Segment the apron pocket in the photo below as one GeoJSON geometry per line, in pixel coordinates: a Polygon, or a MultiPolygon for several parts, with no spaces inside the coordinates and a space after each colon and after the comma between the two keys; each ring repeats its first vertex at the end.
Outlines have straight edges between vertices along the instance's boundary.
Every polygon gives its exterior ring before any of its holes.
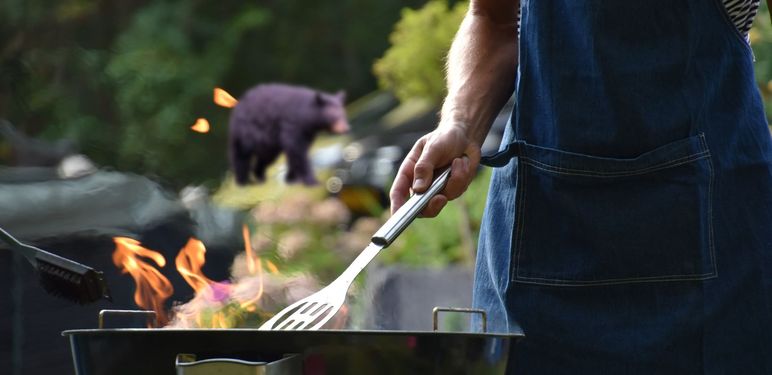
{"type": "Polygon", "coordinates": [[[687,280],[701,280],[717,276],[713,246],[712,213],[713,168],[705,137],[701,134],[668,144],[633,159],[602,158],[550,149],[518,142],[518,184],[516,196],[516,216],[513,240],[512,281],[533,284],[582,286],[687,280]]]}

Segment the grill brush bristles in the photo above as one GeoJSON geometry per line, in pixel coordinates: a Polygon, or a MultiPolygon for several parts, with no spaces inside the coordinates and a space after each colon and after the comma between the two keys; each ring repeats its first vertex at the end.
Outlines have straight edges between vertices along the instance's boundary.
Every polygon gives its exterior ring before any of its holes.
{"type": "Polygon", "coordinates": [[[84,304],[96,301],[102,298],[112,300],[102,273],[84,265],[20,242],[5,231],[0,227],[0,239],[8,245],[10,249],[24,255],[36,269],[42,286],[49,294],[67,299],[80,304],[84,304]]]}

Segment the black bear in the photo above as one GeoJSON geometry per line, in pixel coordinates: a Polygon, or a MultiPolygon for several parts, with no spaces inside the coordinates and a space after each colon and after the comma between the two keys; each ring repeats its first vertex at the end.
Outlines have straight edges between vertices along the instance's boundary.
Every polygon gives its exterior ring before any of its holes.
{"type": "Polygon", "coordinates": [[[259,182],[265,181],[265,170],[284,151],[288,161],[287,183],[300,182],[310,186],[317,182],[308,159],[308,150],[316,134],[321,131],[327,131],[338,134],[347,132],[349,128],[344,107],[345,95],[342,91],[335,94],[322,92],[305,87],[282,84],[263,84],[254,87],[245,93],[234,106],[229,120],[229,158],[237,183],[243,185],[248,183],[250,171],[259,182]]]}

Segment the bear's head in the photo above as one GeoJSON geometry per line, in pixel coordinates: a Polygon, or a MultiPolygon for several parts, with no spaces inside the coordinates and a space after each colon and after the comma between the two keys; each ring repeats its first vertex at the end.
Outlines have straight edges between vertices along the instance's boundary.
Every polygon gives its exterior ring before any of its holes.
{"type": "Polygon", "coordinates": [[[321,112],[322,120],[322,126],[328,131],[335,134],[340,134],[347,133],[350,129],[347,118],[344,105],[345,103],[345,91],[340,91],[334,94],[330,94],[316,91],[315,102],[321,112]]]}

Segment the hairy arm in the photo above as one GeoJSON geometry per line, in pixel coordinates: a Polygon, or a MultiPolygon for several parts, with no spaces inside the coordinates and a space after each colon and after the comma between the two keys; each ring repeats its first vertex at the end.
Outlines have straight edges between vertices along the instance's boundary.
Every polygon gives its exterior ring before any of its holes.
{"type": "Polygon", "coordinates": [[[770,15],[771,23],[772,21],[772,0],[768,0],[766,1],[768,8],[768,10],[770,15]]]}
{"type": "Polygon", "coordinates": [[[517,63],[517,22],[519,1],[479,0],[471,2],[469,10],[450,49],[447,67],[447,80],[448,94],[442,108],[440,126],[458,126],[464,128],[473,140],[481,144],[490,127],[492,121],[512,93],[517,63]]]}
{"type": "Polygon", "coordinates": [[[391,190],[392,213],[404,203],[412,187],[415,192],[422,192],[430,185],[434,170],[452,164],[451,177],[443,192],[434,197],[423,212],[423,216],[436,216],[448,200],[455,199],[464,192],[473,178],[480,159],[480,147],[490,129],[491,123],[512,93],[517,65],[517,24],[519,0],[472,0],[470,7],[455,37],[448,56],[447,73],[447,85],[448,93],[441,110],[439,126],[433,131],[418,140],[403,162],[391,190]]]}

